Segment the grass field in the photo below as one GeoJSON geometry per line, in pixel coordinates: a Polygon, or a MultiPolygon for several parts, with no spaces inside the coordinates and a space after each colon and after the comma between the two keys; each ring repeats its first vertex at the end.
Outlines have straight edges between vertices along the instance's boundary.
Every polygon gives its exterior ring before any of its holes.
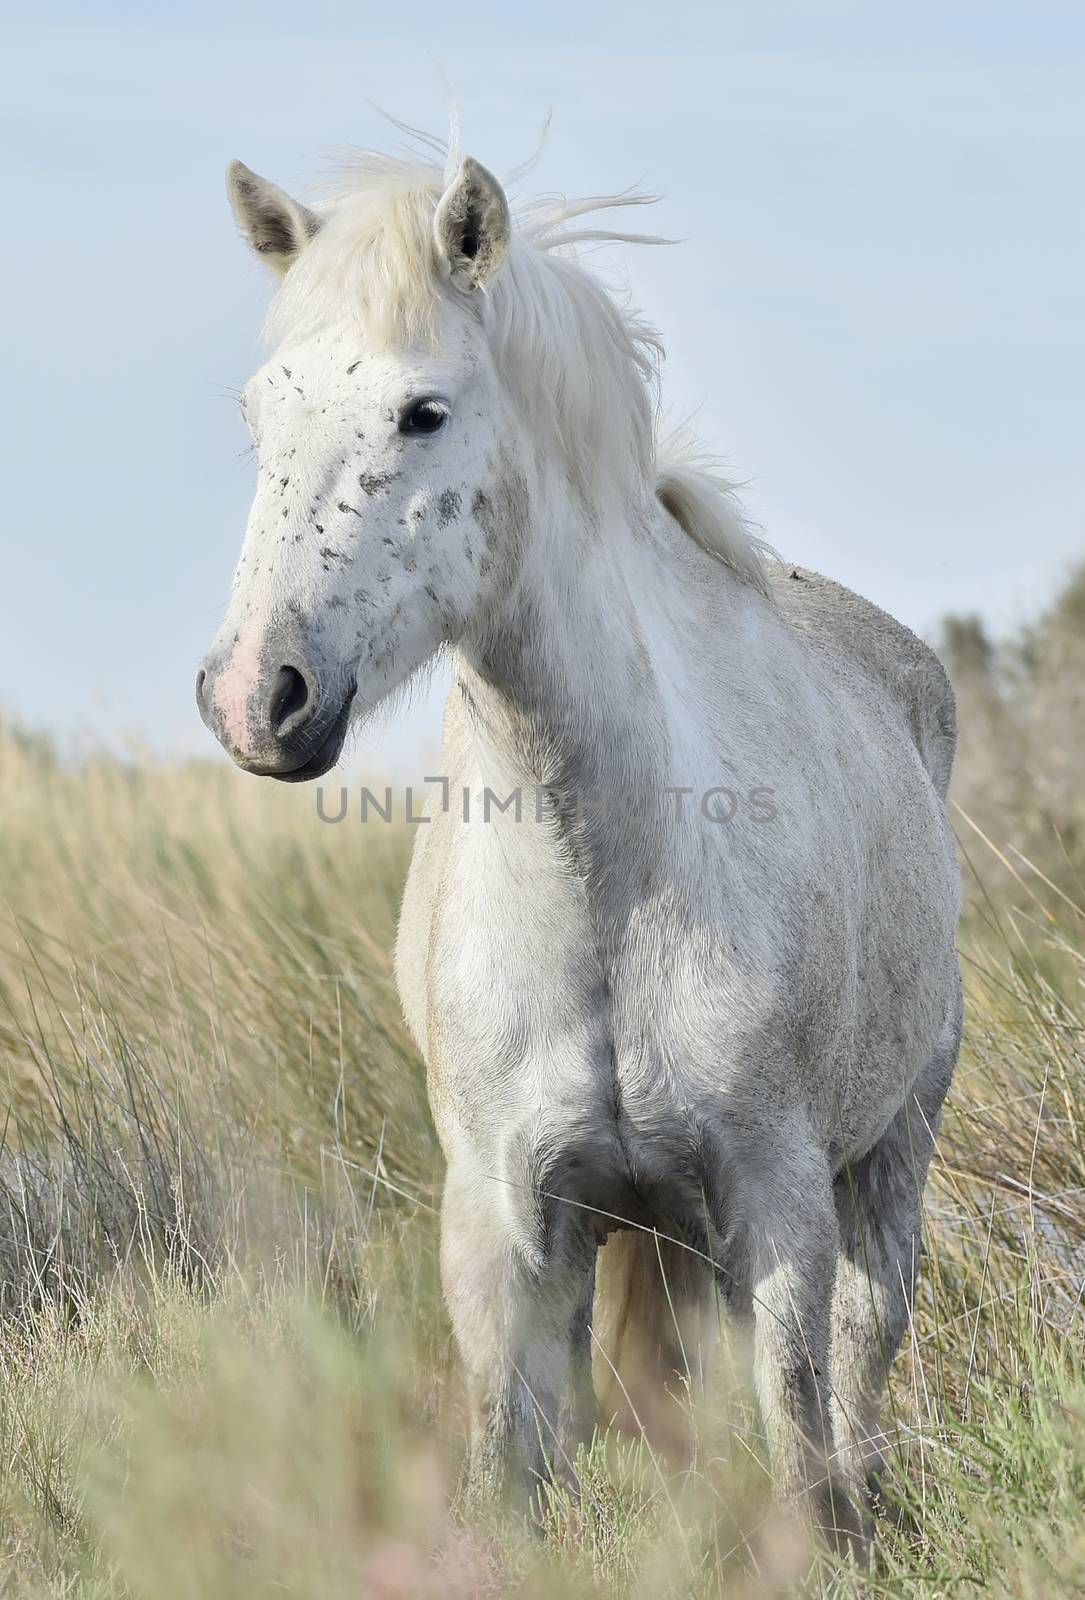
{"type": "Polygon", "coordinates": [[[465,1520],[458,1496],[465,1407],[435,1273],[440,1160],[427,1117],[422,1069],[401,1022],[389,965],[397,900],[410,842],[404,827],[318,822],[313,790],[263,785],[217,766],[58,760],[45,741],[0,731],[0,1056],[9,1106],[0,1165],[0,1595],[95,1597],[577,1596],[944,1595],[1076,1596],[1085,1593],[1085,916],[1013,856],[1008,869],[962,821],[961,838],[974,865],[962,941],[969,992],[968,1034],[927,1195],[928,1257],[914,1327],[893,1373],[890,1412],[895,1446],[873,1573],[864,1576],[799,1548],[772,1511],[755,1413],[726,1359],[699,1420],[701,1447],[691,1472],[675,1473],[642,1446],[603,1439],[579,1463],[581,1496],[555,1496],[541,1537],[465,1520]],[[994,901],[980,887],[989,865],[1000,886],[994,901]]]}

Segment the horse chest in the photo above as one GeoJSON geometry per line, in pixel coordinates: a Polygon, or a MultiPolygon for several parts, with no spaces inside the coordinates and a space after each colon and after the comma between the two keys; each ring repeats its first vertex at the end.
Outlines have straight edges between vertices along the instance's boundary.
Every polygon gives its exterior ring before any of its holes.
{"type": "Polygon", "coordinates": [[[439,1133],[449,1156],[466,1145],[518,1174],[510,1182],[537,1182],[541,1168],[586,1203],[627,1213],[636,1187],[697,1189],[718,1154],[716,1133],[728,1079],[728,1036],[749,1017],[756,989],[726,940],[707,962],[696,940],[657,905],[623,929],[617,916],[604,928],[584,884],[555,860],[546,840],[520,830],[473,835],[452,827],[425,840],[426,859],[416,862],[405,906],[399,971],[406,1005],[426,1055],[431,1097],[439,1133]],[[401,954],[406,940],[423,941],[426,959],[407,963],[401,954]]]}

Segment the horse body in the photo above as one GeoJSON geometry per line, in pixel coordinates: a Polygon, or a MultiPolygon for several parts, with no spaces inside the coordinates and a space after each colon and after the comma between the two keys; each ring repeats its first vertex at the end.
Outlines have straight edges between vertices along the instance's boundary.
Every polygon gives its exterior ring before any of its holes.
{"type": "MultiPolygon", "coordinates": [[[[832,1404],[810,1373],[810,1349],[824,1347],[846,1175],[883,1139],[925,1072],[943,1089],[958,1045],[957,866],[942,799],[953,745],[951,692],[936,659],[904,628],[846,591],[813,575],[781,567],[764,599],[668,528],[665,512],[648,534],[644,569],[623,558],[621,585],[605,595],[577,576],[583,604],[544,580],[488,651],[461,649],[447,709],[443,774],[450,802],[418,836],[400,922],[396,970],[408,1020],[428,1063],[431,1100],[449,1164],[445,1275],[477,1376],[501,1380],[522,1398],[516,1453],[527,1472],[542,1470],[538,1415],[561,1415],[560,1392],[587,1387],[573,1335],[600,1241],[625,1222],[692,1247],[669,1271],[624,1250],[609,1295],[620,1300],[637,1272],[638,1314],[666,1344],[657,1378],[688,1361],[646,1299],[688,1298],[691,1314],[709,1308],[712,1264],[724,1296],[741,1316],[786,1317],[797,1297],[804,1336],[790,1352],[795,1382],[811,1391],[797,1431],[817,1437],[816,1413],[832,1404]],[[554,1294],[562,1305],[551,1338],[518,1346],[504,1331],[510,1307],[554,1294]],[[730,822],[710,821],[702,799],[722,783],[740,802],[730,822]],[[521,817],[484,805],[485,792],[522,796],[521,817]]],[[[917,1245],[914,1172],[894,1258],[911,1277],[917,1245]]],[[[507,1403],[491,1404],[491,1452],[509,1448],[507,1403]]],[[[928,1149],[932,1128],[918,1122],[903,1160],[928,1149]]],[[[811,1471],[793,1448],[792,1488],[811,1471]]],[[[621,1383],[644,1387],[634,1354],[621,1383]]],[[[569,557],[545,562],[545,571],[568,574],[569,557]]]]}
{"type": "Polygon", "coordinates": [[[885,1369],[907,1323],[919,1250],[919,1199],[961,1028],[954,942],[959,880],[944,804],[954,741],[952,693],[937,660],[901,625],[825,579],[761,560],[718,479],[657,449],[648,384],[654,336],[553,246],[572,243],[576,203],[516,234],[497,180],[468,161],[450,181],[384,162],[326,219],[237,167],[231,195],[249,241],[286,277],[274,317],[279,349],[245,392],[262,470],[231,607],[198,681],[202,713],[242,766],[289,780],[319,775],[337,757],[349,719],[374,707],[443,646],[454,652],[442,779],[417,838],[400,923],[396,971],[408,1021],[426,1060],[434,1114],[448,1166],[442,1226],[442,1277],[473,1400],[475,1483],[526,1490],[595,1426],[592,1342],[604,1346],[615,1415],[689,1377],[717,1289],[754,1335],[756,1381],[780,1493],[811,1496],[819,1522],[849,1535],[878,1449],[877,1407],[885,1369]]]}

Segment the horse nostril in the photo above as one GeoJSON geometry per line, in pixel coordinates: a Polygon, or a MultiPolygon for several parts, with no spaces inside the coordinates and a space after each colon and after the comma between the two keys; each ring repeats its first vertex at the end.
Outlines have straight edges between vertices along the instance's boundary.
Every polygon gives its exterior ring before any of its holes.
{"type": "Polygon", "coordinates": [[[207,675],[205,669],[201,668],[198,672],[196,680],[195,691],[198,705],[202,706],[203,702],[203,694],[207,675]]]}
{"type": "Polygon", "coordinates": [[[297,668],[287,665],[279,669],[273,689],[270,710],[270,723],[272,734],[276,737],[281,737],[288,722],[300,720],[310,700],[310,690],[306,677],[297,668]]]}

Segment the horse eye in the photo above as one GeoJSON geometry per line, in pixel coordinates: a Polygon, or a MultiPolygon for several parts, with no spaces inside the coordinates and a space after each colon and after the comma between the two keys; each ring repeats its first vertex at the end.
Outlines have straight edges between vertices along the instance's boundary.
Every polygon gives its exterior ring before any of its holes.
{"type": "Polygon", "coordinates": [[[448,410],[441,402],[431,399],[425,399],[414,403],[407,407],[401,416],[399,423],[400,432],[406,434],[432,434],[438,431],[447,419],[448,410]]]}

